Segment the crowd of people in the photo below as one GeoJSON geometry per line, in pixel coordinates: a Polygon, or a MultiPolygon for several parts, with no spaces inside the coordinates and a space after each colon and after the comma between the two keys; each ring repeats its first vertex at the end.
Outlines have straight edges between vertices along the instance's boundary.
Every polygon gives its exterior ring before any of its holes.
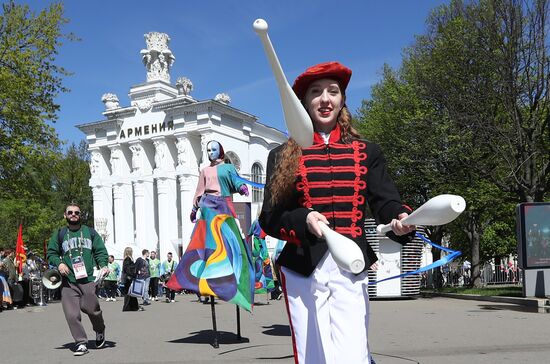
{"type": "MultiPolygon", "coordinates": [[[[15,258],[15,250],[11,248],[0,248],[0,290],[2,290],[2,296],[0,300],[0,312],[5,309],[12,310],[38,304],[44,298],[39,296],[44,293],[40,289],[41,275],[44,270],[48,268],[48,264],[39,256],[32,252],[28,252],[25,261],[22,265],[22,269],[20,273],[17,270],[15,258]]],[[[46,292],[48,295],[46,299],[55,296],[56,292],[46,292]]]]}
{"type": "MultiPolygon", "coordinates": [[[[169,252],[163,261],[159,260],[155,251],[142,250],[142,256],[134,261],[132,250],[129,246],[125,252],[124,260],[129,267],[133,264],[135,268],[126,268],[126,274],[123,274],[123,264],[116,261],[113,255],[108,255],[108,271],[102,279],[97,280],[99,270],[95,266],[93,274],[94,280],[99,282],[95,288],[95,293],[98,298],[103,299],[107,302],[115,302],[125,296],[133,278],[142,279],[146,286],[141,304],[136,310],[143,310],[143,306],[150,305],[152,301],[158,301],[162,299],[167,303],[174,303],[176,291],[168,288],[166,284],[178,263],[173,258],[173,253],[169,252]]],[[[50,269],[55,269],[55,265],[50,265],[42,258],[32,252],[28,253],[20,275],[17,271],[14,249],[0,247],[0,289],[2,293],[0,300],[0,313],[4,310],[15,310],[30,306],[37,305],[41,302],[60,299],[61,288],[51,289],[44,287],[39,291],[40,286],[44,272],[50,269]]]]}
{"type": "MultiPolygon", "coordinates": [[[[175,290],[168,287],[167,283],[178,265],[172,252],[168,252],[164,260],[159,259],[156,251],[142,250],[141,256],[134,260],[134,253],[131,247],[125,248],[122,262],[116,262],[114,255],[107,255],[107,251],[101,238],[94,229],[80,223],[80,207],[75,204],[69,204],[64,213],[69,226],[53,232],[48,246],[47,259],[43,259],[34,253],[29,251],[23,264],[22,273],[17,272],[15,250],[11,248],[0,248],[0,288],[2,292],[0,303],[0,312],[5,309],[13,310],[61,299],[65,316],[76,344],[75,355],[79,356],[88,353],[87,338],[80,320],[80,310],[90,317],[96,336],[96,347],[103,347],[105,340],[105,328],[99,302],[114,302],[123,299],[122,311],[145,311],[144,307],[160,300],[169,303],[176,303],[176,294],[193,294],[188,290],[175,290]],[[45,272],[52,269],[57,270],[64,277],[53,290],[44,286],[40,287],[45,272]],[[144,283],[139,295],[131,294],[134,281],[139,281],[144,283]]],[[[208,303],[208,297],[201,298],[199,293],[197,302],[208,303]]],[[[274,299],[280,299],[282,294],[279,288],[276,292],[274,299]]]]}

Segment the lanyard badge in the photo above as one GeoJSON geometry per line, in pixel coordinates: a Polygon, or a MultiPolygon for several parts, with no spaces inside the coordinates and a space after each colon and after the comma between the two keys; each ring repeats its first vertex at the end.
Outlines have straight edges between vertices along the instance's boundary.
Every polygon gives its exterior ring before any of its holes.
{"type": "Polygon", "coordinates": [[[83,246],[82,248],[83,234],[81,230],[80,234],[79,245],[80,255],[73,257],[71,248],[69,245],[69,256],[71,260],[71,263],[75,277],[78,280],[83,278],[87,278],[88,276],[85,264],[83,257],[83,246]]]}
{"type": "Polygon", "coordinates": [[[74,274],[75,274],[75,277],[78,281],[78,279],[87,278],[88,276],[83,258],[81,257],[83,256],[77,256],[71,258],[72,265],[74,274]]]}

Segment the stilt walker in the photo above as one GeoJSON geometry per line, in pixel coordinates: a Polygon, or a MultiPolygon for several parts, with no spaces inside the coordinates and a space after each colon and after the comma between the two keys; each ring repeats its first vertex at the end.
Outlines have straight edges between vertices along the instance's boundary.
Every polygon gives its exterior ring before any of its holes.
{"type": "Polygon", "coordinates": [[[237,223],[231,195],[237,193],[248,196],[249,192],[246,184],[236,178],[238,175],[233,165],[224,163],[224,149],[218,141],[210,141],[207,145],[208,156],[211,163],[201,171],[194,199],[193,208],[190,217],[191,221],[196,223],[187,249],[167,284],[169,288],[177,291],[186,290],[195,292],[202,296],[211,297],[212,317],[215,334],[214,347],[218,346],[214,301],[214,297],[251,311],[253,306],[254,276],[250,249],[243,240],[237,223]]]}

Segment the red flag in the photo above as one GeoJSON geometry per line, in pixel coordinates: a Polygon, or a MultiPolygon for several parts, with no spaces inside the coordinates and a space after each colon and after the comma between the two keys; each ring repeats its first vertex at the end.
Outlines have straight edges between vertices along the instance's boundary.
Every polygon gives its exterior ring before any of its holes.
{"type": "Polygon", "coordinates": [[[23,263],[24,264],[26,260],[26,254],[23,242],[22,233],[22,222],[19,227],[16,246],[16,256],[15,261],[17,266],[17,270],[19,274],[22,274],[23,263]]]}

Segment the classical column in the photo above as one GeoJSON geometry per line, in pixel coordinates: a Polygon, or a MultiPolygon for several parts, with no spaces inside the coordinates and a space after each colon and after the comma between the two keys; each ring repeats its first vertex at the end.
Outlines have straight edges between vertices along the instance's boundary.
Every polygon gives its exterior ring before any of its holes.
{"type": "Polygon", "coordinates": [[[114,239],[113,226],[114,226],[112,210],[113,206],[112,195],[112,187],[109,185],[94,185],[92,187],[94,210],[94,222],[95,228],[101,235],[105,243],[108,247],[114,244],[114,239]]]}
{"type": "Polygon", "coordinates": [[[132,175],[135,210],[135,245],[140,249],[156,250],[158,238],[155,227],[154,192],[153,179],[151,175],[147,173],[148,167],[145,159],[146,157],[144,149],[139,141],[131,142],[129,147],[132,152],[132,175]]]}
{"type": "Polygon", "coordinates": [[[155,157],[154,155],[155,168],[153,174],[156,181],[157,190],[158,212],[157,210],[158,224],[159,246],[161,257],[166,257],[167,252],[172,252],[177,255],[177,246],[179,242],[178,231],[178,210],[176,184],[176,174],[174,166],[174,160],[168,144],[173,142],[165,137],[158,137],[152,138],[155,149],[155,157]]]}
{"type": "Polygon", "coordinates": [[[136,239],[136,246],[150,250],[156,250],[157,246],[158,237],[156,233],[154,221],[155,217],[154,212],[154,201],[153,197],[154,191],[152,178],[141,179],[134,182],[134,191],[135,211],[136,217],[135,221],[136,239]]]}
{"type": "Polygon", "coordinates": [[[117,144],[111,147],[111,156],[110,160],[111,170],[111,176],[113,183],[113,194],[114,216],[115,227],[114,228],[114,243],[118,246],[122,246],[134,245],[134,232],[133,199],[132,186],[130,178],[130,166],[121,146],[117,144]]]}
{"type": "Polygon", "coordinates": [[[177,135],[177,142],[176,144],[178,152],[176,172],[179,179],[179,188],[181,219],[181,238],[183,251],[185,251],[189,243],[191,235],[194,225],[189,218],[192,207],[194,194],[195,192],[199,173],[197,159],[190,141],[186,135],[177,135]]]}
{"type": "Polygon", "coordinates": [[[113,194],[114,216],[115,228],[114,243],[118,246],[124,246],[135,245],[134,239],[133,208],[132,203],[133,199],[132,192],[132,187],[130,183],[119,182],[113,185],[113,194]]]}
{"type": "Polygon", "coordinates": [[[192,202],[198,180],[198,176],[194,175],[178,175],[179,181],[180,205],[180,209],[182,213],[181,229],[182,243],[182,249],[185,251],[190,241],[191,235],[194,228],[195,224],[190,221],[190,215],[192,207],[192,202]]]}
{"type": "Polygon", "coordinates": [[[112,196],[112,189],[108,163],[103,152],[108,151],[97,148],[90,148],[90,168],[91,176],[89,184],[92,189],[94,212],[94,227],[103,238],[110,253],[115,255],[119,252],[114,248],[114,225],[112,209],[113,205],[112,196]]]}
{"type": "Polygon", "coordinates": [[[172,252],[177,256],[177,246],[179,241],[178,237],[177,202],[176,181],[174,177],[165,176],[161,176],[156,179],[157,184],[158,202],[159,237],[159,244],[161,257],[166,257],[167,252],[172,252]]]}

